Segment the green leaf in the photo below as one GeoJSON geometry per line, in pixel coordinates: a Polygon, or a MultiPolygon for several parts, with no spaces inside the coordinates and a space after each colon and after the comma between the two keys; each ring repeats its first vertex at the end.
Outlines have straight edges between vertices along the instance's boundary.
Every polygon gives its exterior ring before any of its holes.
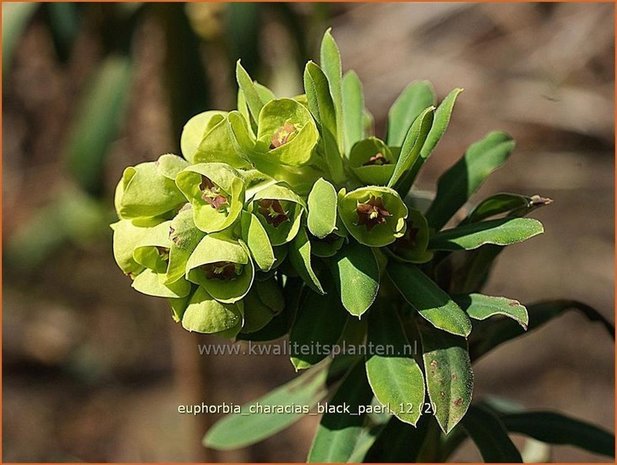
{"type": "Polygon", "coordinates": [[[432,280],[418,268],[411,264],[392,261],[388,264],[387,272],[395,286],[408,303],[418,311],[420,315],[437,328],[456,335],[467,337],[471,331],[471,322],[463,310],[432,280]]]}
{"type": "Polygon", "coordinates": [[[363,113],[365,105],[362,84],[357,74],[353,71],[349,71],[344,75],[342,83],[343,88],[342,101],[342,107],[344,122],[344,132],[346,153],[349,153],[350,148],[357,142],[364,138],[364,126],[363,113]]]}
{"type": "Polygon", "coordinates": [[[470,223],[475,223],[500,214],[506,214],[510,217],[515,217],[524,216],[535,209],[552,203],[551,199],[541,197],[537,195],[530,197],[518,194],[500,193],[489,197],[485,199],[479,204],[475,208],[459,226],[470,223]]]}
{"type": "Polygon", "coordinates": [[[463,420],[463,427],[476,444],[485,462],[498,463],[522,463],[522,459],[520,454],[516,447],[508,436],[505,427],[498,417],[488,410],[473,405],[463,420]]]}
{"type": "Polygon", "coordinates": [[[413,164],[408,173],[398,186],[399,192],[407,194],[416,178],[420,170],[444,134],[448,126],[450,118],[456,98],[463,89],[454,89],[441,103],[435,112],[432,126],[428,135],[421,149],[419,156],[416,157],[413,164]]]}
{"type": "Polygon", "coordinates": [[[274,264],[276,260],[273,249],[266,231],[257,217],[253,214],[243,211],[241,216],[242,232],[242,237],[244,241],[248,246],[252,256],[256,263],[262,271],[269,271],[274,264]]]}
{"type": "Polygon", "coordinates": [[[71,173],[82,187],[90,193],[96,193],[102,188],[103,172],[105,160],[112,144],[116,138],[128,99],[132,68],[130,59],[117,56],[107,57],[95,72],[84,93],[80,98],[75,118],[73,118],[68,139],[63,151],[65,160],[71,173]]]}
{"type": "Polygon", "coordinates": [[[289,258],[295,270],[310,288],[320,294],[326,294],[319,280],[312,267],[311,260],[311,245],[306,232],[304,228],[301,228],[296,237],[290,246],[289,251],[289,258]]]}
{"type": "Polygon", "coordinates": [[[349,315],[341,305],[339,301],[331,296],[317,294],[309,291],[302,303],[290,334],[289,340],[292,349],[291,358],[292,363],[297,371],[311,367],[327,357],[327,347],[331,347],[336,344],[344,330],[345,324],[349,315]]]}
{"type": "Polygon", "coordinates": [[[402,324],[393,308],[373,310],[369,316],[368,335],[368,341],[369,347],[393,348],[385,353],[375,351],[367,358],[366,365],[367,376],[374,394],[381,404],[389,407],[392,413],[402,421],[415,426],[421,416],[425,395],[424,377],[418,364],[413,357],[412,348],[402,328],[402,324]]]}
{"type": "MultiPolygon", "coordinates": [[[[456,88],[447,95],[435,111],[435,117],[429,134],[422,148],[418,162],[424,163],[428,158],[444,134],[447,129],[456,99],[463,89],[459,88],[456,88]]],[[[416,175],[418,170],[414,170],[416,175]]]]}
{"type": "Polygon", "coordinates": [[[454,428],[465,415],[470,405],[473,391],[473,374],[466,340],[435,329],[425,324],[419,324],[423,353],[424,367],[428,393],[434,408],[434,414],[441,429],[447,434],[454,428]]]}
{"type": "Polygon", "coordinates": [[[344,153],[344,131],[343,108],[342,85],[342,71],[341,58],[338,46],[331,34],[331,28],[325,32],[321,45],[320,54],[320,63],[324,73],[327,78],[335,112],[336,126],[336,137],[340,153],[344,153]]]}
{"type": "Polygon", "coordinates": [[[304,416],[306,412],[293,407],[304,406],[312,407],[328,393],[325,389],[326,370],[321,367],[296,377],[291,381],[279,387],[255,401],[241,407],[242,413],[229,415],[225,417],[213,425],[205,436],[202,442],[207,447],[222,450],[236,449],[254,444],[276,434],[291,425],[304,416]],[[265,407],[270,407],[270,410],[280,409],[288,405],[288,413],[263,413],[265,407]],[[261,405],[261,411],[255,410],[257,405],[261,405]]]}
{"type": "Polygon", "coordinates": [[[508,431],[523,434],[545,443],[563,445],[571,445],[597,454],[614,457],[615,443],[614,435],[596,426],[558,413],[537,411],[537,412],[512,413],[499,416],[508,431]]]}
{"type": "Polygon", "coordinates": [[[260,112],[264,104],[264,103],[257,90],[254,82],[238,60],[236,67],[236,77],[239,88],[243,93],[249,110],[254,122],[258,121],[260,112]]]}
{"type": "Polygon", "coordinates": [[[320,239],[324,238],[330,234],[336,229],[337,213],[337,194],[334,186],[321,177],[314,185],[308,197],[308,216],[307,223],[309,230],[312,234],[320,239]]]}
{"type": "Polygon", "coordinates": [[[329,91],[329,86],[327,78],[321,68],[310,60],[305,67],[304,76],[304,83],[308,104],[308,108],[319,125],[325,160],[333,180],[336,184],[346,181],[342,159],[336,140],[337,128],[335,106],[329,91]]]}
{"type": "Polygon", "coordinates": [[[473,223],[439,232],[430,239],[428,248],[432,250],[470,250],[478,248],[486,244],[491,244],[504,246],[522,242],[544,232],[543,224],[536,219],[524,218],[505,218],[501,219],[473,223]]]}
{"type": "Polygon", "coordinates": [[[392,187],[396,185],[408,175],[408,170],[412,167],[418,157],[428,135],[433,123],[434,113],[435,108],[431,106],[425,109],[416,119],[411,126],[405,137],[393,174],[388,183],[388,187],[392,187]]]}
{"type": "Polygon", "coordinates": [[[362,431],[364,422],[364,415],[359,414],[359,409],[371,403],[372,393],[367,380],[363,363],[359,362],[347,376],[328,405],[332,408],[341,409],[341,413],[328,412],[323,415],[308,456],[307,461],[324,463],[345,462],[349,460],[362,431]],[[350,413],[343,413],[342,409],[347,406],[350,413]]]}
{"type": "Polygon", "coordinates": [[[431,83],[427,81],[418,81],[410,84],[403,90],[391,107],[388,114],[387,135],[387,143],[391,146],[401,146],[412,124],[425,108],[435,105],[436,97],[431,83]]]}
{"type": "Polygon", "coordinates": [[[529,319],[527,309],[516,300],[510,299],[503,297],[496,297],[473,293],[474,294],[454,296],[453,298],[461,308],[465,310],[470,317],[476,320],[483,320],[496,315],[502,315],[511,318],[520,324],[526,330],[529,319]]]}
{"type": "Polygon", "coordinates": [[[380,278],[378,265],[372,250],[355,242],[351,242],[335,255],[330,262],[333,275],[338,287],[343,305],[350,314],[359,317],[370,308],[377,296],[380,278]]]}
{"type": "MultiPolygon", "coordinates": [[[[540,327],[569,310],[575,310],[581,312],[588,320],[600,322],[614,340],[615,328],[603,315],[593,308],[580,302],[572,300],[553,300],[541,302],[526,306],[529,316],[528,333],[540,327]]],[[[474,330],[474,334],[470,340],[470,354],[474,361],[495,348],[526,333],[520,325],[509,319],[480,322],[474,330]]]]}
{"type": "Polygon", "coordinates": [[[505,162],[516,145],[510,136],[501,132],[491,132],[483,139],[471,145],[467,150],[464,156],[439,178],[436,197],[426,213],[429,225],[437,230],[441,229],[455,213],[459,210],[490,174],[505,162]]]}

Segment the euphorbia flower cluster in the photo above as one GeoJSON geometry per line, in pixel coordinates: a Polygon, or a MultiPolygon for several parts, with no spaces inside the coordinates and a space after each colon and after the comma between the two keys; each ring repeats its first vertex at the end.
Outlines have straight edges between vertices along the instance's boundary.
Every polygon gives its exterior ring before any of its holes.
{"type": "MultiPolygon", "coordinates": [[[[164,154],[157,161],[126,168],[116,190],[115,203],[119,221],[113,225],[115,258],[122,271],[133,280],[133,287],[141,293],[169,299],[173,318],[189,330],[217,334],[232,338],[258,331],[268,324],[284,307],[281,291],[287,276],[300,276],[311,289],[324,293],[320,280],[324,268],[320,262],[334,257],[353,240],[370,248],[389,248],[387,254],[399,254],[402,259],[426,261],[432,256],[426,252],[428,229],[421,212],[408,208],[396,190],[387,185],[393,174],[401,150],[369,134],[365,127],[346,149],[341,136],[324,114],[324,102],[334,107],[331,93],[310,92],[291,98],[276,98],[269,89],[253,81],[238,62],[238,111],[205,111],[186,122],[181,139],[181,155],[164,154]],[[406,234],[409,221],[413,221],[413,235],[406,234]]],[[[326,77],[314,63],[308,76],[326,77]]],[[[329,119],[337,120],[336,112],[329,119]]]]}

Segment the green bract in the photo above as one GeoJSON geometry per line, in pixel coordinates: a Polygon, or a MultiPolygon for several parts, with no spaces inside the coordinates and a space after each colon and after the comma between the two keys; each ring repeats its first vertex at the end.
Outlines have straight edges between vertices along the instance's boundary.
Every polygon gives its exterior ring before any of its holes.
{"type": "Polygon", "coordinates": [[[268,151],[267,156],[281,163],[289,165],[302,165],[308,163],[311,158],[312,152],[317,143],[319,135],[314,121],[306,107],[293,99],[272,100],[263,106],[259,115],[257,139],[268,151]]]}
{"type": "Polygon", "coordinates": [[[220,302],[233,303],[242,299],[250,290],[254,277],[254,267],[247,247],[242,243],[231,239],[223,234],[210,234],[203,238],[195,248],[186,264],[186,275],[188,280],[203,287],[209,294],[220,302]]]}
{"type": "Polygon", "coordinates": [[[176,209],[187,201],[174,183],[174,175],[187,164],[182,158],[172,155],[163,155],[158,162],[148,162],[139,164],[133,167],[126,168],[116,189],[115,198],[115,205],[118,216],[123,219],[162,216],[176,209]]]}
{"type": "Polygon", "coordinates": [[[188,167],[178,174],[176,180],[177,185],[193,207],[194,223],[198,228],[207,233],[217,232],[227,228],[239,218],[244,199],[244,183],[239,173],[228,165],[221,163],[200,163],[188,167]]]}
{"type": "Polygon", "coordinates": [[[273,246],[285,244],[293,240],[299,230],[301,222],[305,209],[305,201],[290,189],[282,185],[278,184],[269,186],[257,192],[252,199],[250,205],[249,210],[258,218],[268,235],[273,246]]]}
{"type": "Polygon", "coordinates": [[[349,157],[350,165],[354,173],[363,183],[375,185],[386,185],[392,176],[398,159],[400,148],[390,148],[382,141],[374,137],[357,142],[351,149],[349,157]]]}
{"type": "MultiPolygon", "coordinates": [[[[439,178],[435,196],[414,189],[415,178],[444,135],[461,88],[454,88],[440,103],[430,82],[416,81],[405,88],[388,111],[387,134],[376,138],[358,75],[343,69],[339,48],[328,30],[320,47],[320,63],[308,62],[303,73],[304,93],[294,98],[277,98],[270,89],[254,81],[238,61],[236,68],[238,110],[202,112],[185,124],[180,143],[183,157],[170,154],[125,170],[116,190],[115,203],[119,221],[112,224],[114,258],[139,292],[168,299],[173,319],[190,331],[257,342],[289,337],[293,367],[308,372],[259,401],[264,405],[314,405],[326,397],[336,406],[389,408],[380,415],[328,413],[323,417],[309,455],[310,462],[437,462],[446,459],[467,435],[475,441],[484,457],[513,463],[521,458],[507,431],[526,434],[541,441],[574,444],[604,455],[612,455],[615,441],[610,434],[574,420],[538,413],[531,417],[472,402],[474,361],[496,346],[545,323],[569,309],[576,309],[614,333],[614,327],[591,307],[567,299],[525,306],[513,299],[480,293],[498,256],[506,246],[520,243],[544,232],[541,222],[524,216],[552,201],[536,195],[498,194],[476,203],[472,197],[491,173],[505,163],[515,147],[513,139],[503,132],[492,132],[462,152],[463,156],[439,178]],[[331,360],[321,349],[343,343],[366,344],[366,355],[343,354],[331,360]],[[395,355],[377,349],[370,354],[371,345],[395,349],[395,355]]],[[[244,415],[224,419],[209,431],[203,444],[224,450],[250,445],[295,422],[302,414],[244,415]]],[[[530,281],[539,278],[529,269],[530,281]]]]}
{"type": "Polygon", "coordinates": [[[407,208],[396,191],[387,187],[370,186],[357,189],[348,193],[343,190],[339,193],[339,213],[344,224],[351,235],[360,243],[372,247],[381,247],[392,243],[398,238],[402,237],[405,232],[406,225],[405,220],[408,214],[407,208]]]}

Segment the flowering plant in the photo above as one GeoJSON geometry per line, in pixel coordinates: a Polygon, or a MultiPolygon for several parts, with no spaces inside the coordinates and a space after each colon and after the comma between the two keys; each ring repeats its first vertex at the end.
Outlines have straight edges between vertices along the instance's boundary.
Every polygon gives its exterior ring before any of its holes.
{"type": "MultiPolygon", "coordinates": [[[[546,302],[526,307],[513,299],[479,293],[499,253],[507,246],[524,241],[544,232],[540,221],[525,216],[551,201],[536,195],[496,194],[469,208],[468,201],[487,176],[505,162],[516,145],[507,133],[493,132],[469,147],[461,159],[441,176],[433,200],[413,188],[415,179],[447,129],[453,108],[462,89],[453,89],[437,107],[433,89],[427,82],[414,82],[405,89],[390,108],[386,138],[375,137],[357,74],[343,74],[338,47],[328,31],[321,45],[321,66],[309,61],[304,72],[305,93],[293,98],[277,98],[268,88],[252,80],[239,62],[237,111],[206,111],[188,120],[181,137],[182,156],[167,154],[157,160],[126,169],[116,190],[115,203],[119,221],[113,225],[115,259],[139,292],[169,300],[173,318],[189,331],[219,335],[233,340],[266,341],[288,336],[296,348],[290,359],[297,370],[309,371],[258,402],[262,404],[315,404],[331,394],[331,404],[351,407],[356,413],[325,412],[309,455],[310,461],[443,461],[467,435],[475,441],[486,461],[521,461],[520,453],[508,437],[508,431],[526,434],[545,442],[570,443],[612,456],[612,435],[563,416],[555,434],[538,425],[555,425],[553,414],[506,411],[486,402],[471,406],[473,383],[472,362],[500,344],[538,326],[569,309],[575,309],[613,329],[596,311],[575,301],[546,302]],[[366,344],[377,349],[370,353],[341,355],[331,360],[326,352],[297,350],[300,346],[317,344],[324,348],[340,344],[366,344]],[[391,446],[392,437],[406,437],[404,449],[391,446]],[[411,341],[419,341],[419,355],[405,351],[411,341]],[[593,430],[587,439],[580,440],[580,429],[593,430]],[[377,348],[392,347],[396,350],[385,353],[377,348]],[[453,219],[462,208],[466,214],[453,219]]],[[[207,445],[221,449],[245,446],[277,432],[307,412],[279,415],[230,416],[214,426],[204,440],[207,445]]]]}

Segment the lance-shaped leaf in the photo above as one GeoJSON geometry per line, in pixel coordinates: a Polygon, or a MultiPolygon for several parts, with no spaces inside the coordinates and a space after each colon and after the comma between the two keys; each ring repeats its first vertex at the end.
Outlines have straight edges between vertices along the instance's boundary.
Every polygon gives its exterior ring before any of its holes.
{"type": "Polygon", "coordinates": [[[238,219],[242,210],[244,197],[244,183],[238,172],[225,163],[201,163],[190,166],[177,175],[176,182],[182,192],[192,205],[195,225],[204,232],[209,233],[220,231],[229,227],[238,219]]]}
{"type": "Polygon", "coordinates": [[[351,235],[360,243],[372,247],[379,247],[387,245],[393,242],[404,234],[406,225],[405,220],[408,214],[408,210],[398,193],[391,188],[380,186],[369,186],[359,188],[348,193],[343,189],[339,192],[339,214],[344,225],[351,235]]]}
{"type": "Polygon", "coordinates": [[[341,302],[350,314],[359,317],[368,310],[375,300],[379,289],[380,276],[377,262],[371,249],[355,242],[351,242],[343,248],[330,260],[331,270],[341,297],[341,302]]]}
{"type": "Polygon", "coordinates": [[[331,29],[328,29],[325,33],[322,40],[320,51],[320,63],[327,80],[335,111],[336,129],[336,137],[340,153],[344,153],[344,125],[343,112],[342,79],[342,68],[340,52],[338,47],[331,33],[331,29]]]}
{"type": "MultiPolygon", "coordinates": [[[[464,89],[456,88],[447,95],[435,111],[435,115],[431,129],[421,150],[420,156],[416,162],[415,165],[422,164],[426,161],[446,131],[448,126],[455,102],[458,96],[464,89]]],[[[414,166],[413,173],[414,178],[420,168],[414,166]]]]}
{"type": "Polygon", "coordinates": [[[247,245],[256,264],[263,271],[269,271],[276,261],[275,255],[267,233],[264,227],[259,220],[254,214],[243,211],[241,215],[242,237],[244,241],[247,245]]]}
{"type": "Polygon", "coordinates": [[[487,244],[504,246],[522,242],[544,232],[542,223],[535,219],[525,218],[504,218],[500,219],[473,223],[439,232],[432,237],[429,244],[429,249],[436,250],[472,250],[487,244]]]}
{"type": "Polygon", "coordinates": [[[169,232],[169,238],[171,242],[169,253],[169,260],[165,284],[170,284],[184,278],[186,273],[186,264],[191,254],[197,245],[203,238],[206,235],[194,225],[192,209],[190,207],[182,210],[176,216],[170,223],[169,232]]]}
{"type": "Polygon", "coordinates": [[[389,407],[392,413],[403,422],[416,425],[421,415],[425,396],[424,378],[421,370],[413,355],[412,348],[403,330],[401,322],[393,308],[383,308],[373,312],[369,315],[368,336],[369,347],[389,348],[385,353],[376,351],[368,356],[366,363],[367,377],[375,396],[381,404],[389,407]]]}
{"type": "Polygon", "coordinates": [[[520,324],[526,330],[529,319],[527,309],[516,300],[510,299],[503,297],[489,296],[476,293],[471,294],[455,296],[453,298],[461,308],[465,310],[470,317],[476,320],[484,320],[492,316],[501,315],[511,318],[520,324]]]}
{"type": "Polygon", "coordinates": [[[182,317],[182,325],[186,330],[209,334],[217,334],[223,337],[232,338],[240,331],[243,321],[243,307],[242,302],[231,304],[225,304],[215,300],[204,288],[199,287],[190,299],[182,317]]]}
{"type": "Polygon", "coordinates": [[[553,200],[536,195],[530,197],[518,194],[504,193],[499,193],[485,199],[477,205],[464,221],[459,224],[460,227],[465,224],[478,222],[497,215],[506,214],[510,217],[521,217],[542,206],[549,205],[553,200]]]}
{"type": "Polygon", "coordinates": [[[431,128],[421,149],[419,156],[415,157],[414,162],[409,171],[397,186],[398,191],[402,193],[408,193],[420,170],[444,134],[448,126],[455,101],[462,89],[458,88],[453,90],[441,103],[435,112],[431,128]]]}
{"type": "Polygon", "coordinates": [[[414,121],[406,135],[401,148],[400,154],[392,175],[388,183],[389,188],[397,185],[408,176],[408,172],[412,167],[419,156],[433,123],[435,108],[432,106],[425,109],[414,121]]]}
{"type": "Polygon", "coordinates": [[[344,75],[342,83],[342,98],[344,125],[344,137],[346,152],[347,154],[349,149],[358,141],[364,138],[364,126],[363,115],[365,103],[361,82],[355,72],[349,71],[344,75]]]}
{"type": "Polygon", "coordinates": [[[257,90],[254,82],[238,60],[236,67],[236,77],[239,88],[242,92],[246,101],[250,114],[255,122],[258,121],[261,110],[264,105],[264,103],[257,90]]]}
{"type": "Polygon", "coordinates": [[[329,295],[321,295],[314,292],[308,292],[302,303],[290,333],[289,341],[292,348],[291,361],[297,371],[308,368],[324,359],[329,355],[326,348],[335,345],[343,332],[347,319],[349,315],[342,306],[339,300],[329,295]]]}
{"type": "Polygon", "coordinates": [[[317,127],[309,111],[303,105],[292,99],[280,99],[271,101],[263,106],[259,115],[257,140],[267,148],[268,152],[266,156],[281,163],[289,165],[302,165],[308,163],[319,138],[317,127]]]}
{"type": "Polygon", "coordinates": [[[305,201],[290,189],[282,185],[276,185],[271,185],[257,192],[254,196],[249,209],[252,213],[256,215],[266,231],[273,246],[278,246],[292,241],[296,236],[300,228],[302,216],[305,210],[305,201]]]}
{"type": "Polygon", "coordinates": [[[429,397],[434,409],[434,414],[441,429],[447,434],[454,428],[465,415],[471,402],[473,390],[473,375],[466,341],[462,338],[436,329],[426,324],[418,324],[422,345],[425,375],[429,397]]]}
{"type": "Polygon", "coordinates": [[[343,163],[336,139],[337,127],[335,107],[330,94],[328,81],[321,68],[310,60],[305,67],[304,76],[304,84],[308,107],[319,126],[321,138],[321,148],[332,179],[337,183],[344,182],[346,178],[344,171],[343,163]]]}
{"type": "Polygon", "coordinates": [[[201,286],[214,298],[225,303],[233,303],[243,298],[248,292],[253,282],[255,272],[253,264],[249,254],[248,247],[242,243],[231,239],[223,233],[209,234],[201,240],[189,258],[186,267],[186,274],[188,280],[201,286]]]}
{"type": "Polygon", "coordinates": [[[190,118],[183,128],[181,136],[180,145],[183,156],[192,163],[200,145],[208,133],[216,126],[225,120],[227,112],[214,110],[200,113],[190,118]]]}
{"type": "Polygon", "coordinates": [[[116,189],[114,201],[118,216],[123,219],[161,216],[177,208],[187,201],[172,179],[165,174],[157,162],[146,162],[125,169],[116,189]]]}
{"type": "Polygon", "coordinates": [[[434,91],[430,82],[426,81],[418,81],[410,84],[403,90],[391,107],[388,113],[387,138],[388,145],[393,146],[401,146],[412,124],[421,113],[428,107],[435,105],[436,99],[434,91]]]}
{"type": "Polygon", "coordinates": [[[494,463],[521,463],[522,459],[520,454],[516,447],[508,436],[507,431],[504,425],[497,416],[488,410],[480,407],[472,406],[463,420],[462,425],[477,446],[485,462],[494,463]]]}
{"type": "Polygon", "coordinates": [[[308,204],[308,212],[307,225],[311,233],[318,238],[322,239],[329,235],[336,229],[337,215],[337,194],[334,186],[321,177],[315,184],[309,194],[307,202],[308,204]]]}
{"type": "Polygon", "coordinates": [[[361,413],[360,409],[370,404],[373,394],[367,380],[363,363],[359,362],[347,376],[328,405],[334,409],[338,409],[338,413],[328,412],[323,416],[312,444],[307,460],[309,462],[320,462],[324,463],[348,461],[352,454],[362,431],[365,418],[361,413]],[[343,411],[346,406],[349,412],[343,411]]]}
{"type": "Polygon", "coordinates": [[[410,209],[405,233],[402,237],[398,239],[392,244],[390,249],[397,258],[413,263],[426,263],[432,259],[433,253],[427,250],[429,241],[429,230],[427,222],[425,218],[419,210],[414,209],[410,209]]]}
{"type": "Polygon", "coordinates": [[[614,457],[615,452],[615,440],[614,435],[594,425],[554,412],[537,411],[533,412],[509,413],[500,415],[500,419],[508,431],[529,436],[539,441],[550,444],[569,445],[583,449],[597,454],[614,457]]]}
{"type": "Polygon", "coordinates": [[[294,269],[309,287],[319,294],[326,294],[311,264],[311,244],[304,228],[301,228],[297,235],[289,247],[289,259],[294,269]]]}
{"type": "Polygon", "coordinates": [[[241,406],[241,414],[232,414],[225,417],[213,425],[203,439],[203,444],[207,447],[220,450],[229,450],[249,446],[270,437],[291,425],[308,413],[303,407],[311,408],[327,394],[325,387],[326,371],[321,367],[306,372],[251,403],[241,406]],[[278,413],[282,408],[284,413],[278,413]]]}
{"type": "Polygon", "coordinates": [[[392,261],[388,264],[387,272],[392,281],[401,294],[410,305],[418,311],[420,315],[438,329],[457,335],[467,337],[471,331],[471,322],[465,313],[450,297],[447,293],[437,286],[435,282],[414,265],[392,261]]]}
{"type": "Polygon", "coordinates": [[[349,155],[349,164],[354,174],[363,182],[370,185],[386,185],[392,176],[399,157],[399,149],[389,147],[382,141],[374,137],[369,138],[359,141],[351,148],[349,155]]]}
{"type": "Polygon", "coordinates": [[[489,175],[506,161],[514,148],[515,144],[510,136],[501,132],[491,132],[483,139],[471,145],[467,150],[464,156],[439,178],[436,197],[426,213],[426,216],[430,226],[438,230],[442,228],[447,222],[467,201],[489,175]]]}
{"type": "MultiPolygon", "coordinates": [[[[615,334],[614,325],[610,322],[599,312],[590,306],[574,300],[553,300],[527,305],[529,320],[527,334],[555,318],[570,310],[575,310],[581,313],[589,320],[601,323],[614,340],[615,334]]],[[[507,319],[500,320],[479,322],[470,341],[470,350],[471,356],[474,361],[495,348],[504,343],[525,334],[524,329],[514,321],[507,319]]]]}
{"type": "MultiPolygon", "coordinates": [[[[270,89],[256,81],[253,81],[254,88],[264,104],[276,98],[274,94],[270,89]]],[[[251,117],[244,92],[240,89],[238,89],[237,98],[237,107],[239,112],[245,117],[247,121],[251,121],[251,117]]]]}
{"type": "Polygon", "coordinates": [[[272,278],[262,281],[256,281],[251,290],[244,298],[244,324],[242,328],[242,332],[247,334],[254,333],[264,328],[273,318],[281,313],[285,306],[284,298],[280,288],[276,281],[272,278]]]}
{"type": "Polygon", "coordinates": [[[136,262],[145,267],[144,271],[135,277],[131,287],[145,294],[159,297],[174,298],[182,298],[188,296],[191,290],[191,284],[182,276],[172,281],[168,281],[168,272],[170,257],[170,249],[173,244],[168,235],[172,221],[168,221],[151,228],[141,237],[133,252],[133,256],[136,262]]]}

